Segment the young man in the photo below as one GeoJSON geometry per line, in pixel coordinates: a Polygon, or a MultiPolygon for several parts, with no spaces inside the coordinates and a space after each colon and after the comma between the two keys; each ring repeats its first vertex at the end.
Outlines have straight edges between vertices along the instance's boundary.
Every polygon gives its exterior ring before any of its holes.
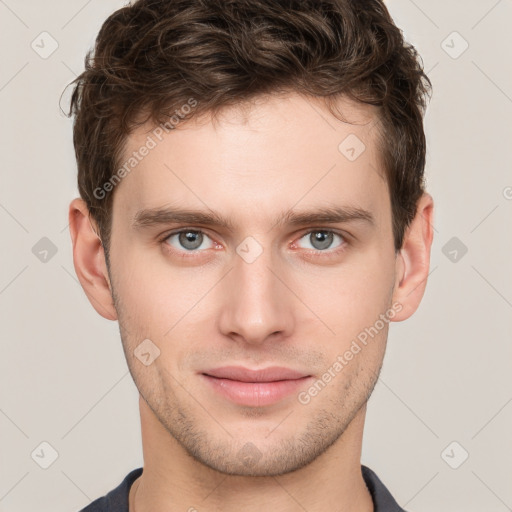
{"type": "Polygon", "coordinates": [[[69,215],[75,270],[92,305],[102,317],[118,321],[128,367],[139,391],[144,467],[133,470],[114,491],[83,509],[88,512],[210,511],[298,511],[391,512],[402,510],[375,473],[360,463],[366,405],[378,378],[384,356],[390,322],[408,319],[418,307],[426,287],[432,239],[433,199],[424,189],[425,141],[422,118],[430,85],[413,47],[406,44],[381,0],[140,0],[115,12],[104,23],[84,72],[77,79],[71,102],[80,196],[70,204],[69,215]]]}

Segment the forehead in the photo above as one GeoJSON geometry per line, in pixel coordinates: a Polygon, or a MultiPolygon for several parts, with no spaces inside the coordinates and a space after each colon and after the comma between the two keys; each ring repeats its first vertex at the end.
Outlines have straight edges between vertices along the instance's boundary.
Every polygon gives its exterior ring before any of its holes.
{"type": "Polygon", "coordinates": [[[235,216],[241,221],[253,222],[268,215],[268,223],[277,213],[286,211],[295,206],[346,205],[375,210],[385,209],[388,193],[377,147],[378,123],[376,107],[340,100],[338,106],[348,124],[332,116],[320,99],[291,94],[285,97],[263,97],[250,103],[226,108],[214,119],[207,115],[189,119],[167,133],[160,128],[147,125],[140,127],[128,137],[120,165],[130,162],[136,165],[124,165],[129,171],[118,185],[114,199],[114,210],[122,212],[124,218],[133,219],[137,211],[169,205],[200,209],[211,209],[235,216]]]}

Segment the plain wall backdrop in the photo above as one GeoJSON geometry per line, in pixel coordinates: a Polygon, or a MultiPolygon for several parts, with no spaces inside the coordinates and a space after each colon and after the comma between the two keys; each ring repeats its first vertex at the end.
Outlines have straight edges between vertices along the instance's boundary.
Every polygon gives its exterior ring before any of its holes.
{"type": "MultiPolygon", "coordinates": [[[[449,1],[433,0],[388,0],[387,5],[407,40],[417,47],[433,85],[433,96],[426,114],[428,192],[435,198],[435,229],[429,281],[420,309],[406,322],[391,324],[386,358],[380,379],[369,403],[361,462],[374,469],[401,505],[410,512],[502,512],[512,509],[512,274],[512,169],[510,155],[512,140],[512,2],[508,0],[449,1]]],[[[1,348],[0,371],[0,512],[74,512],[118,485],[130,470],[143,465],[137,391],[126,365],[116,322],[109,322],[94,312],[77,280],[73,266],[67,215],[68,204],[77,194],[71,121],[59,109],[59,98],[68,83],[83,70],[83,60],[106,16],[123,5],[122,1],[81,0],[44,2],[24,0],[0,0],[0,64],[1,159],[0,218],[2,241],[0,273],[1,348]]],[[[69,88],[60,102],[66,111],[69,100],[69,88]]]]}

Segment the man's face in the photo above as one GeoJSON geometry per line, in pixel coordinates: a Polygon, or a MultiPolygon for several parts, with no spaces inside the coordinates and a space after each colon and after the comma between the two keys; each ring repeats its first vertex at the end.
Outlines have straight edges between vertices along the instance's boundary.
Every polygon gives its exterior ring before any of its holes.
{"type": "Polygon", "coordinates": [[[117,187],[114,198],[110,259],[111,278],[125,354],[133,377],[141,395],[161,424],[193,458],[218,471],[241,475],[275,475],[308,465],[338,440],[356,414],[365,412],[363,407],[376,382],[385,350],[388,322],[377,321],[391,309],[396,264],[389,193],[375,145],[377,133],[373,109],[340,102],[347,119],[359,124],[346,124],[331,116],[317,101],[292,95],[259,102],[245,117],[236,108],[225,112],[217,123],[191,120],[159,139],[144,126],[128,138],[125,159],[146,143],[149,134],[157,143],[117,187]],[[259,369],[276,366],[296,370],[307,378],[280,386],[288,390],[273,398],[266,394],[277,386],[231,383],[203,375],[225,366],[259,369]],[[151,214],[163,208],[215,214],[231,224],[168,220],[151,214]],[[316,213],[327,208],[363,213],[345,221],[292,219],[295,214],[316,213]],[[373,327],[365,345],[358,335],[373,327]],[[331,382],[317,383],[330,368],[331,382]],[[155,345],[161,353],[153,361],[155,345]],[[352,349],[353,358],[342,357],[352,349]]]}

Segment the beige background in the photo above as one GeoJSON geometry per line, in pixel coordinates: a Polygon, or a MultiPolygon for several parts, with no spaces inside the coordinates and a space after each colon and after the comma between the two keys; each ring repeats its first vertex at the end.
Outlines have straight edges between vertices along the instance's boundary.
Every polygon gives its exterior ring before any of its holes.
{"type": "MultiPolygon", "coordinates": [[[[380,381],[370,401],[362,462],[374,469],[407,511],[501,512],[512,509],[512,338],[512,176],[510,159],[512,103],[512,2],[508,0],[453,1],[391,0],[387,3],[398,26],[419,50],[435,90],[426,118],[428,145],[428,189],[436,201],[435,233],[429,282],[421,308],[409,321],[391,326],[387,356],[380,381]]],[[[99,317],[89,304],[74,274],[67,221],[67,206],[75,194],[76,171],[71,135],[71,121],[60,112],[58,102],[64,88],[82,69],[85,52],[92,44],[103,19],[124,2],[92,0],[54,1],[0,0],[0,64],[1,154],[0,223],[2,238],[0,277],[1,344],[0,375],[0,511],[76,511],[119,484],[130,470],[143,464],[136,390],[127,369],[116,324],[99,317]],[[51,463],[52,449],[59,455],[46,470],[39,466],[51,463]]]]}

